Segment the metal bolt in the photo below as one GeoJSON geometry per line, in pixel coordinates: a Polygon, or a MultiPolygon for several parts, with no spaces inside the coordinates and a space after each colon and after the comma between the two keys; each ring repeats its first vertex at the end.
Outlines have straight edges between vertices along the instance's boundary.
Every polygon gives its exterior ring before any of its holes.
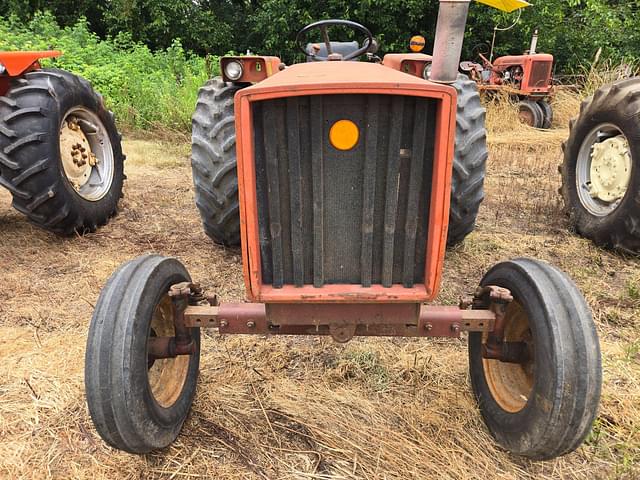
{"type": "Polygon", "coordinates": [[[254,321],[248,321],[247,323],[247,327],[250,328],[254,328],[256,324],[255,323],[254,321]]]}
{"type": "Polygon", "coordinates": [[[228,326],[228,321],[224,319],[220,321],[220,327],[225,328],[228,326]]]}
{"type": "Polygon", "coordinates": [[[433,329],[433,325],[431,323],[427,323],[426,325],[425,323],[425,328],[427,331],[431,331],[433,329]]]}
{"type": "Polygon", "coordinates": [[[455,323],[451,325],[451,328],[452,332],[456,334],[456,335],[460,333],[460,326],[456,323],[455,323]]]}

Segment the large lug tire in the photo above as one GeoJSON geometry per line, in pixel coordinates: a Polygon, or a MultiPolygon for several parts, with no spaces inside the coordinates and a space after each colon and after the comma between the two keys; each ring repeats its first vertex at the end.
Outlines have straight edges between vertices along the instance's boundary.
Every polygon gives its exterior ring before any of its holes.
{"type": "Polygon", "coordinates": [[[179,260],[153,255],[137,258],[121,266],[110,278],[101,293],[89,329],[85,362],[85,386],[89,413],[100,436],[111,446],[132,453],[143,453],[168,446],[178,435],[190,409],[195,393],[199,366],[200,338],[199,328],[190,330],[197,347],[197,353],[149,362],[146,343],[151,336],[171,336],[173,321],[171,302],[167,294],[171,285],[191,280],[189,274],[179,260]]]}
{"type": "Polygon", "coordinates": [[[551,105],[548,100],[541,100],[537,102],[537,103],[543,113],[541,129],[551,129],[553,122],[553,109],[551,105]]]}
{"type": "Polygon", "coordinates": [[[469,79],[464,75],[460,75],[454,85],[458,93],[456,135],[451,191],[451,199],[447,245],[451,247],[461,243],[474,229],[480,206],[484,198],[484,181],[486,173],[486,164],[488,156],[485,122],[485,110],[481,104],[476,82],[469,79]]]}
{"type": "Polygon", "coordinates": [[[602,87],[594,95],[583,102],[579,116],[571,122],[569,139],[563,144],[564,158],[560,169],[562,177],[562,194],[567,212],[576,231],[583,236],[590,239],[600,246],[636,254],[640,252],[640,140],[640,78],[632,78],[602,87]],[[593,164],[595,154],[600,153],[605,146],[620,150],[618,154],[606,160],[609,164],[601,175],[600,167],[593,164]],[[617,190],[611,192],[611,185],[617,190]]]}
{"type": "Polygon", "coordinates": [[[41,69],[12,80],[9,91],[0,100],[0,184],[8,189],[13,197],[13,206],[37,225],[62,235],[95,231],[98,226],[106,224],[115,213],[121,196],[124,177],[121,137],[117,131],[112,112],[106,110],[102,98],[86,80],[67,72],[55,69],[41,69]]]}
{"type": "Polygon", "coordinates": [[[484,359],[482,355],[483,334],[475,332],[469,335],[470,375],[473,390],[486,424],[500,445],[513,453],[535,459],[550,459],[574,451],[583,441],[589,432],[598,410],[602,379],[600,349],[595,327],[589,308],[577,287],[564,273],[545,263],[528,259],[518,259],[497,264],[483,277],[482,286],[495,285],[509,289],[514,297],[506,312],[505,341],[526,342],[530,359],[523,364],[511,363],[484,359]]]}
{"type": "MultiPolygon", "coordinates": [[[[233,96],[240,87],[227,85],[218,77],[207,83],[200,91],[195,113],[193,117],[192,167],[196,201],[207,234],[217,243],[228,245],[240,244],[239,210],[238,205],[233,96]]],[[[484,197],[483,187],[488,153],[486,144],[485,111],[481,105],[476,83],[461,75],[454,85],[458,91],[457,124],[448,241],[449,247],[458,244],[474,229],[480,205],[484,197]]]]}
{"type": "Polygon", "coordinates": [[[236,144],[234,108],[234,96],[240,87],[227,85],[218,77],[209,81],[200,89],[195,112],[192,118],[192,171],[195,190],[195,201],[201,216],[205,232],[215,243],[227,245],[238,245],[240,241],[240,226],[236,161],[236,144]]]}

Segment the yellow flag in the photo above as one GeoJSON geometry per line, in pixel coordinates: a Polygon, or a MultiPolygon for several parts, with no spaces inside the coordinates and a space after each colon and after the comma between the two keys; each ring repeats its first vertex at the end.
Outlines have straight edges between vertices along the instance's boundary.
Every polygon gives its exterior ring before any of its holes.
{"type": "Polygon", "coordinates": [[[476,0],[480,3],[486,4],[500,10],[507,12],[512,12],[519,9],[524,8],[531,5],[531,4],[524,0],[476,0]]]}

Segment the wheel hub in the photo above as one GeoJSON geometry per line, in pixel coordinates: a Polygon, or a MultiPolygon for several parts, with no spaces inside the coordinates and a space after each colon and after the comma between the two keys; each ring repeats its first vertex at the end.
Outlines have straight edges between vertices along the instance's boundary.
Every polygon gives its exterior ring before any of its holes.
{"type": "Polygon", "coordinates": [[[535,353],[532,335],[527,315],[521,304],[517,301],[513,301],[509,306],[505,317],[507,321],[504,334],[506,342],[519,342],[526,345],[526,361],[519,363],[509,363],[494,359],[482,358],[483,366],[488,387],[495,401],[501,408],[510,413],[516,413],[524,409],[529,400],[533,387],[535,376],[535,353]]]}
{"type": "Polygon", "coordinates": [[[69,116],[63,124],[60,133],[60,151],[64,172],[74,189],[79,192],[82,187],[88,182],[93,168],[97,163],[97,158],[93,153],[89,142],[75,117],[69,116]]]}
{"type": "Polygon", "coordinates": [[[593,145],[591,155],[589,194],[594,198],[610,203],[620,199],[625,196],[631,177],[631,157],[628,143],[624,136],[619,135],[593,145]]]}

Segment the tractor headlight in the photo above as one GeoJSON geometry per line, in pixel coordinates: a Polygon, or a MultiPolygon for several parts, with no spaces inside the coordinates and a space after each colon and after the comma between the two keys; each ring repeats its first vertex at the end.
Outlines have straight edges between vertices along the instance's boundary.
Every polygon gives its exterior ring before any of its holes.
{"type": "Polygon", "coordinates": [[[4,74],[6,72],[6,68],[1,62],[0,64],[0,75],[4,74]]]}
{"type": "Polygon", "coordinates": [[[424,68],[423,71],[423,78],[427,80],[429,80],[431,76],[432,63],[426,63],[424,68]]]}
{"type": "Polygon", "coordinates": [[[225,75],[229,80],[235,81],[241,78],[243,73],[243,67],[241,61],[229,61],[226,65],[224,69],[225,75]]]}

